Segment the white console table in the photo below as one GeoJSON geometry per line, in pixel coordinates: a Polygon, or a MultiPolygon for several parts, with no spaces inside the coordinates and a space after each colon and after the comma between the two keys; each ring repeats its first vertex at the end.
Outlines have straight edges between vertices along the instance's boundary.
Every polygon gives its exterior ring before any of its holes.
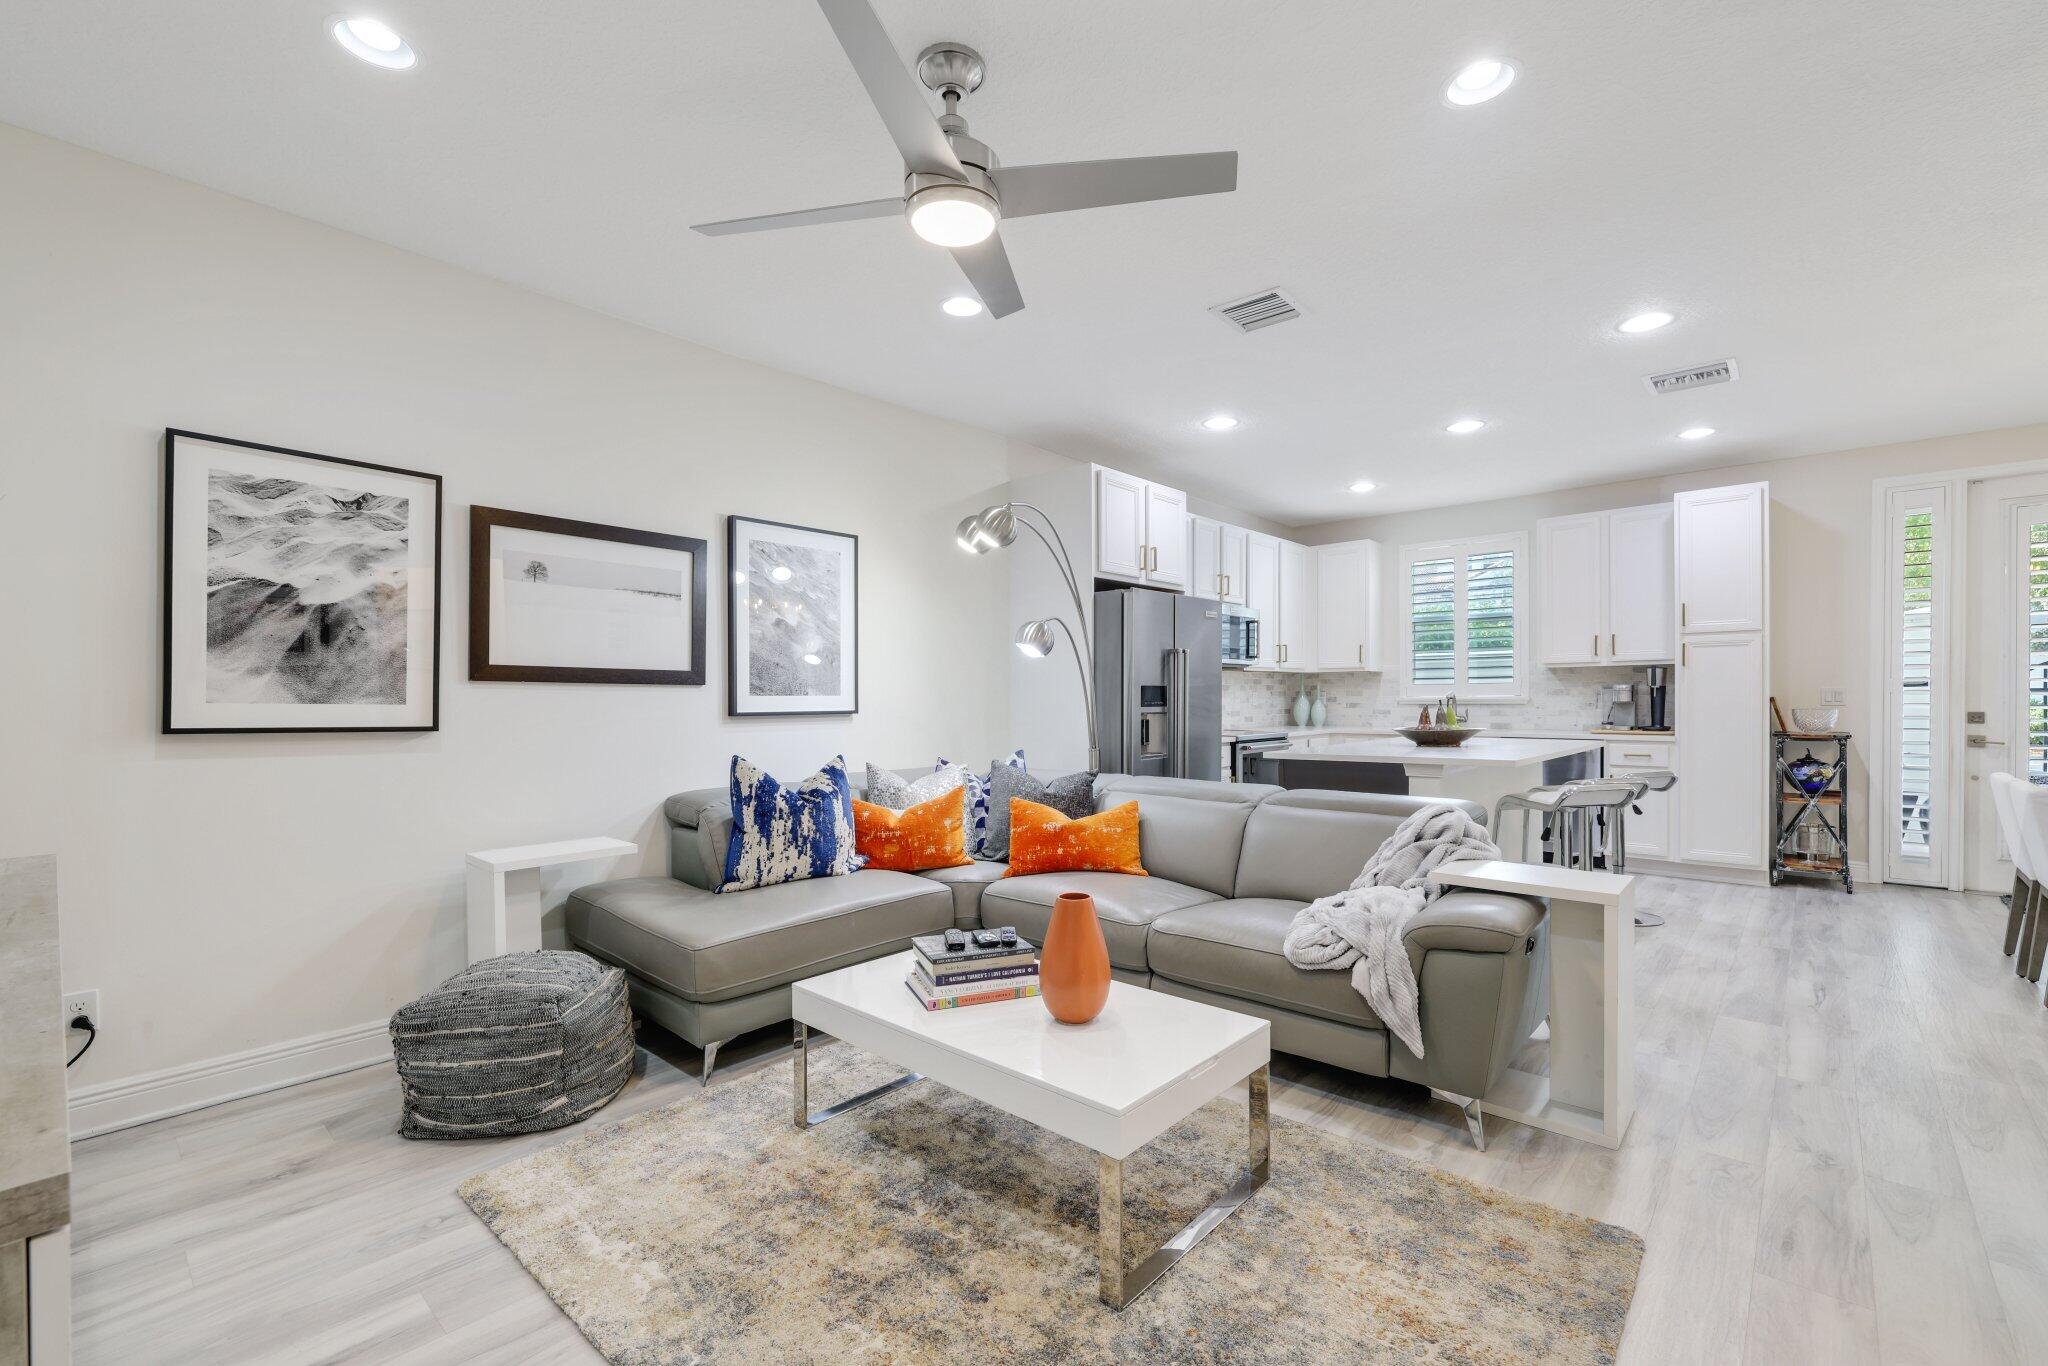
{"type": "Polygon", "coordinates": [[[565,841],[471,852],[466,856],[467,874],[468,954],[471,962],[510,953],[541,949],[540,869],[585,862],[605,861],[640,852],[637,844],[613,838],[595,837],[565,841]]]}
{"type": "Polygon", "coordinates": [[[1480,1103],[1482,1111],[1613,1149],[1620,1146],[1632,1116],[1635,1100],[1632,876],[1492,860],[1448,864],[1430,875],[1431,883],[1543,898],[1548,903],[1550,931],[1550,1008],[1548,1076],[1509,1068],[1480,1103]]]}

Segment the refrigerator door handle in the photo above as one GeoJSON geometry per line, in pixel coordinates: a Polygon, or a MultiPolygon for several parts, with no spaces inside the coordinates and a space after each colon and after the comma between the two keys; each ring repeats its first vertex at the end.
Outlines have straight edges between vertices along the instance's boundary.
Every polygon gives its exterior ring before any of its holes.
{"type": "Polygon", "coordinates": [[[1187,777],[1189,765],[1188,664],[1188,651],[1180,647],[1167,651],[1168,709],[1172,731],[1169,742],[1173,762],[1172,775],[1178,777],[1187,777]]]}

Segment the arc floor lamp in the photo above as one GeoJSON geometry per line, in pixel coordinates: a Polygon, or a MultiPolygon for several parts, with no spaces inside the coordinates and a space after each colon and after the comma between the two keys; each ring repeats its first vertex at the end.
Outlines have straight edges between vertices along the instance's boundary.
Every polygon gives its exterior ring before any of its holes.
{"type": "Polygon", "coordinates": [[[1021,624],[1014,641],[1018,649],[1029,657],[1044,658],[1057,648],[1056,628],[1066,635],[1075,658],[1086,716],[1090,770],[1100,770],[1100,753],[1094,692],[1094,663],[1088,628],[1088,616],[1071,560],[1057,527],[1042,509],[1024,502],[1009,502],[991,506],[962,520],[956,531],[956,542],[969,553],[984,554],[1014,544],[1020,526],[1035,535],[1052,559],[1071,595],[1079,633],[1057,614],[1021,624]]]}

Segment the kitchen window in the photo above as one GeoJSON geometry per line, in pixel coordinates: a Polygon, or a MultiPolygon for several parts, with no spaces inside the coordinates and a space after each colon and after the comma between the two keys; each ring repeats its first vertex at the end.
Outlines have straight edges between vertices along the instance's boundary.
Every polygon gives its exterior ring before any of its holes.
{"type": "Polygon", "coordinates": [[[1526,701],[1528,697],[1526,599],[1527,535],[1515,535],[1441,542],[1405,547],[1400,552],[1402,701],[1417,702],[1455,693],[1461,700],[1526,701]]]}

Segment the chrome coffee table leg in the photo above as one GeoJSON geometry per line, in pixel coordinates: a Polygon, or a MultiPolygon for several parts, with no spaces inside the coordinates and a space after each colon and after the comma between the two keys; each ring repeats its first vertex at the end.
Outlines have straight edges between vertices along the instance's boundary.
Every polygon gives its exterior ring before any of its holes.
{"type": "Polygon", "coordinates": [[[794,1024],[793,1051],[793,1123],[799,1129],[806,1129],[854,1109],[910,1084],[924,1079],[922,1073],[909,1073],[848,1099],[814,1112],[808,1111],[808,1030],[801,1021],[794,1024]]]}
{"type": "Polygon", "coordinates": [[[1098,1270],[1100,1299],[1114,1309],[1123,1310],[1268,1181],[1270,1170],[1269,1066],[1261,1066],[1249,1076],[1248,1170],[1223,1195],[1172,1236],[1161,1247],[1127,1275],[1123,1270],[1123,1237],[1122,1160],[1098,1153],[1098,1270]]]}

